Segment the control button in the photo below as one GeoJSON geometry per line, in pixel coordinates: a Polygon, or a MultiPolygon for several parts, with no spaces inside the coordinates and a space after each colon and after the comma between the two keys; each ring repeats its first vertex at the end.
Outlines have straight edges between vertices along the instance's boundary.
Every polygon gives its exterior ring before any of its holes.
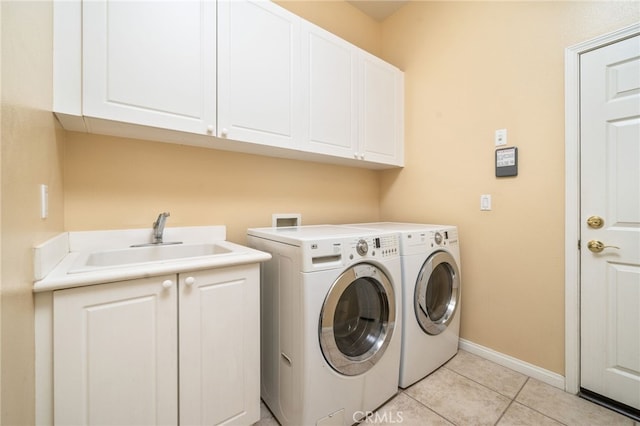
{"type": "Polygon", "coordinates": [[[368,244],[365,239],[360,239],[362,240],[359,240],[356,246],[357,253],[362,256],[366,255],[368,251],[368,244]]]}

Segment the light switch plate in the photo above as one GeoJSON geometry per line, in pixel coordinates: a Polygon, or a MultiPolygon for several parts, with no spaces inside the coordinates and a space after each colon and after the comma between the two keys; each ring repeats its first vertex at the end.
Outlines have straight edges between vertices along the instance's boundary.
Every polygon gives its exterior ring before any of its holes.
{"type": "Polygon", "coordinates": [[[46,219],[48,216],[48,185],[42,184],[40,186],[40,215],[41,219],[46,219]]]}
{"type": "Polygon", "coordinates": [[[480,198],[480,210],[483,211],[490,211],[491,209],[491,195],[489,194],[482,194],[480,198]]]}

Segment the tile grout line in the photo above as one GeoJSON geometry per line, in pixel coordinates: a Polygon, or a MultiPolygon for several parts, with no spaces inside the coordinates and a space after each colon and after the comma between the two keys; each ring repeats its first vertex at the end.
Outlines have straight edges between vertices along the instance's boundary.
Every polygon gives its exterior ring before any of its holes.
{"type": "Polygon", "coordinates": [[[494,424],[494,426],[498,425],[507,412],[511,407],[514,403],[517,403],[516,399],[526,384],[529,380],[530,376],[525,376],[526,378],[522,385],[511,399],[510,402],[506,408],[494,424]]]}
{"type": "MultiPolygon", "coordinates": [[[[421,401],[413,397],[413,396],[406,392],[406,390],[415,385],[415,382],[414,384],[405,389],[400,388],[402,393],[411,399],[424,407],[430,411],[446,421],[451,424],[457,426],[457,423],[456,423],[442,415],[425,404],[421,401]]],[[[423,379],[420,380],[424,380],[424,377],[423,379]]],[[[420,381],[416,382],[417,383],[420,381]]]]}
{"type": "MultiPolygon", "coordinates": [[[[494,424],[494,426],[498,424],[498,423],[511,406],[515,400],[515,396],[512,398],[503,394],[502,393],[487,386],[483,384],[452,369],[446,367],[446,365],[443,365],[442,368],[445,368],[453,373],[470,381],[482,387],[491,392],[508,399],[509,403],[505,409],[502,412],[494,424]]],[[[526,378],[525,383],[528,381],[529,377],[525,376],[526,378]]],[[[517,395],[519,392],[515,394],[517,395]]]]}
{"type": "Polygon", "coordinates": [[[525,402],[516,401],[517,398],[524,389],[524,388],[531,378],[530,376],[527,376],[527,379],[523,384],[514,397],[513,402],[515,402],[545,417],[562,425],[567,426],[567,424],[557,419],[545,414],[534,408],[524,403],[525,402]]]}
{"type": "MultiPolygon", "coordinates": [[[[477,381],[473,379],[446,366],[446,364],[440,368],[444,368],[451,372],[456,374],[477,384],[499,395],[509,399],[510,401],[508,405],[497,420],[494,426],[497,425],[502,418],[506,413],[511,406],[515,402],[537,413],[562,425],[566,425],[566,424],[557,419],[553,418],[523,403],[516,401],[516,399],[520,394],[528,382],[532,378],[529,376],[521,373],[526,379],[513,397],[507,396],[496,390],[492,389],[484,384],[477,381]]],[[[447,421],[451,420],[445,418],[447,421]]]]}
{"type": "MultiPolygon", "coordinates": [[[[453,369],[447,367],[444,365],[440,368],[444,368],[453,373],[483,387],[492,392],[496,393],[496,394],[508,399],[513,400],[515,399],[515,395],[513,398],[500,392],[497,390],[493,389],[486,385],[453,369]]],[[[522,376],[526,377],[525,383],[529,380],[529,376],[524,375],[522,376]]],[[[516,397],[519,392],[519,390],[516,394],[516,397]]],[[[522,373],[517,373],[520,374],[522,373]]]]}

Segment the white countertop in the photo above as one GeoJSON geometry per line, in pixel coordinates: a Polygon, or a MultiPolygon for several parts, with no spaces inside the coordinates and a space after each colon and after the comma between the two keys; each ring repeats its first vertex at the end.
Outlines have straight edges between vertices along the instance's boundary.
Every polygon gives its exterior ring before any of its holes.
{"type": "Polygon", "coordinates": [[[116,230],[110,231],[91,231],[63,233],[34,248],[34,267],[35,279],[33,291],[39,292],[126,280],[198,270],[228,267],[265,261],[271,258],[270,254],[224,240],[226,239],[226,230],[225,226],[207,226],[201,227],[166,228],[163,239],[167,242],[179,241],[185,244],[212,243],[228,249],[233,252],[225,254],[130,264],[114,267],[104,267],[84,272],[69,273],[78,258],[90,252],[126,248],[134,244],[150,242],[151,230],[147,229],[116,230]]]}

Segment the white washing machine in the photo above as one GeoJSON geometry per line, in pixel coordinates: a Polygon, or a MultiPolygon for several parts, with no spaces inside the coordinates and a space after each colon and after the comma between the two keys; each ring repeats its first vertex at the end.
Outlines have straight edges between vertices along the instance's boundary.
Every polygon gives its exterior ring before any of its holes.
{"type": "Polygon", "coordinates": [[[440,367],[457,353],[459,342],[461,295],[460,256],[457,226],[385,222],[348,225],[369,229],[398,232],[400,240],[400,249],[403,279],[402,290],[403,309],[402,350],[399,383],[400,387],[405,388],[416,382],[440,367]]]}
{"type": "Polygon", "coordinates": [[[397,393],[401,343],[401,270],[398,233],[328,225],[273,228],[252,228],[247,231],[249,245],[272,254],[272,259],[261,264],[261,397],[282,425],[351,425],[366,416],[367,412],[376,409],[397,393]]]}

